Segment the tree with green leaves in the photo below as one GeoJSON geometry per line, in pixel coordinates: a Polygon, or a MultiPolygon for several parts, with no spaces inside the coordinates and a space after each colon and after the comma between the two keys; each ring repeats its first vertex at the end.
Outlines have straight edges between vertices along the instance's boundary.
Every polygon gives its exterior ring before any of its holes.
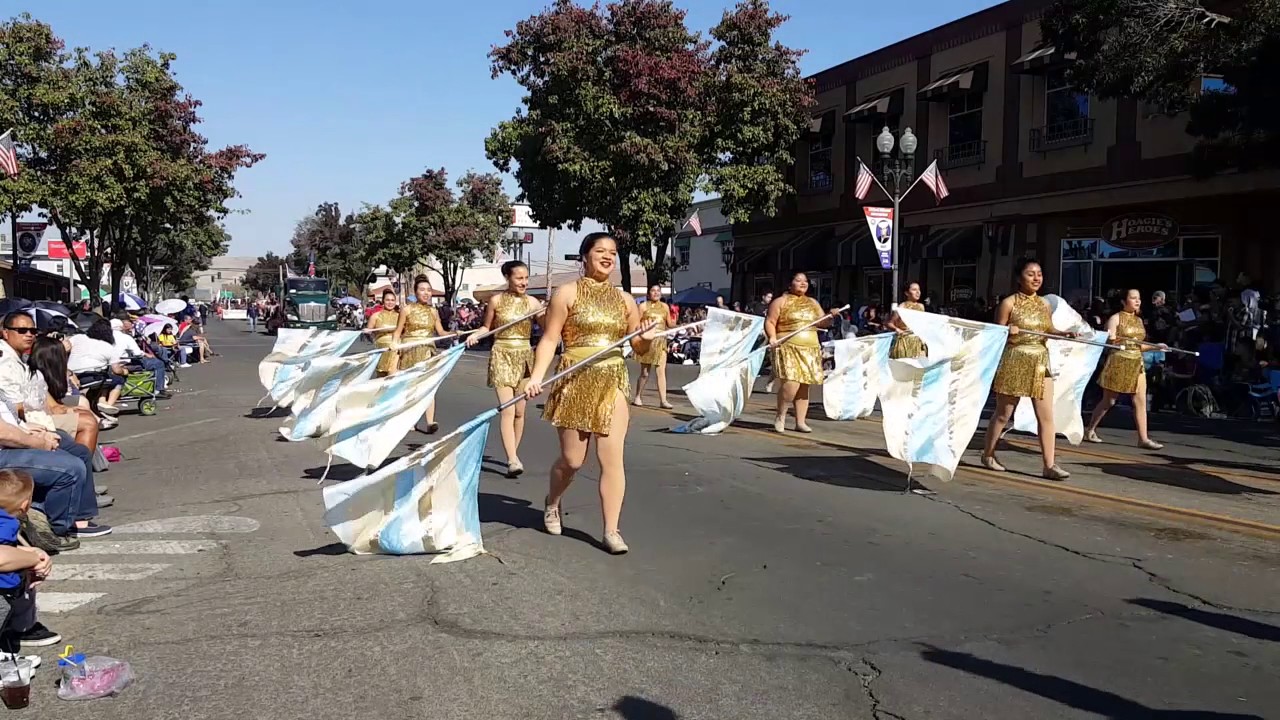
{"type": "Polygon", "coordinates": [[[363,285],[366,281],[372,266],[368,261],[357,238],[356,217],[350,213],[343,217],[338,203],[326,203],[319,205],[314,213],[301,219],[295,228],[291,243],[293,250],[289,256],[289,262],[292,267],[303,269],[307,268],[310,257],[314,255],[317,271],[320,276],[328,278],[335,286],[345,288],[348,292],[363,285]]]}
{"type": "Polygon", "coordinates": [[[247,269],[241,283],[246,288],[254,292],[267,293],[279,286],[282,273],[281,269],[286,263],[286,258],[277,255],[269,251],[265,256],[260,256],[254,264],[247,269]]]}
{"type": "Polygon", "coordinates": [[[786,18],[771,11],[767,0],[745,0],[727,12],[711,31],[714,45],[686,27],[684,13],[667,0],[626,0],[584,8],[569,0],[557,0],[548,10],[518,23],[504,44],[491,51],[492,76],[511,75],[525,90],[524,107],[494,130],[485,143],[487,155],[502,172],[514,172],[524,199],[541,225],[579,230],[587,217],[600,221],[622,240],[622,267],[629,267],[632,252],[639,256],[654,283],[667,279],[669,269],[664,260],[671,237],[680,230],[696,190],[722,195],[726,214],[733,222],[745,222],[755,213],[771,215],[791,188],[785,179],[794,146],[807,123],[813,92],[798,70],[799,53],[776,42],[773,35],[786,18]]]}
{"type": "Polygon", "coordinates": [[[1196,171],[1207,175],[1229,166],[1245,170],[1280,165],[1280,88],[1274,80],[1280,70],[1280,0],[1249,0],[1245,3],[1183,0],[1059,0],[1047,9],[1041,24],[1046,42],[1077,57],[1067,71],[1069,80],[1081,90],[1105,98],[1136,98],[1170,113],[1187,112],[1187,132],[1200,140],[1194,157],[1196,171]],[[1202,79],[1212,77],[1216,82],[1207,85],[1202,79]]]}
{"type": "Polygon", "coordinates": [[[225,254],[229,248],[230,236],[220,224],[210,222],[203,225],[178,228],[166,228],[141,240],[136,247],[136,254],[129,264],[143,292],[154,299],[159,294],[172,295],[174,290],[192,287],[195,272],[208,269],[213,258],[225,254]]]}

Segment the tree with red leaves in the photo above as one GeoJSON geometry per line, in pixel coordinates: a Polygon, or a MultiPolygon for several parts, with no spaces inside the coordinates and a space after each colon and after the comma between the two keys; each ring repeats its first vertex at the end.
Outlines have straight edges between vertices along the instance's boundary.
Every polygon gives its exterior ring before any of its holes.
{"type": "Polygon", "coordinates": [[[663,260],[671,237],[679,230],[696,190],[722,195],[727,216],[739,223],[756,213],[772,214],[789,187],[785,175],[812,103],[812,91],[797,69],[800,53],[773,41],[773,34],[786,18],[771,11],[767,0],[743,0],[710,31],[715,45],[685,27],[685,13],[667,0],[626,0],[583,8],[569,0],[557,0],[547,11],[524,20],[506,34],[508,42],[491,50],[492,76],[510,75],[526,89],[523,109],[497,127],[485,142],[488,156],[501,171],[514,173],[536,219],[545,226],[579,229],[586,218],[597,219],[625,239],[623,266],[629,266],[631,252],[640,256],[652,284],[666,280],[669,269],[663,260]]]}

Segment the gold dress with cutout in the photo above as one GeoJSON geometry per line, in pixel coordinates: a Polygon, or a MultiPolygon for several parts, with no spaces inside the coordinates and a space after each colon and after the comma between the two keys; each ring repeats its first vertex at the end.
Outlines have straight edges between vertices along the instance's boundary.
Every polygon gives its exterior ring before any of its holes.
{"type": "MultiPolygon", "coordinates": [[[[1008,337],[992,387],[993,391],[1001,395],[1042,399],[1049,358],[1046,338],[1023,333],[1008,337]]],[[[1039,332],[1049,332],[1053,331],[1049,306],[1045,300],[1037,295],[1026,295],[1019,292],[1015,294],[1015,298],[1008,324],[1023,330],[1039,332]]]]}
{"type": "MultiPolygon", "coordinates": [[[[656,327],[659,331],[666,330],[670,324],[670,308],[666,303],[659,301],[655,302],[645,301],[641,319],[642,323],[651,320],[657,323],[656,327]]],[[[667,364],[667,341],[665,337],[658,337],[653,340],[648,351],[641,355],[637,355],[637,361],[642,365],[657,366],[667,364]]]]}
{"type": "MultiPolygon", "coordinates": [[[[368,330],[385,329],[371,334],[376,348],[388,348],[392,346],[394,332],[399,316],[397,311],[381,309],[371,315],[366,325],[368,330]]],[[[380,355],[376,369],[376,373],[380,376],[384,376],[390,372],[395,356],[394,351],[385,351],[380,355]]]]}
{"type": "MultiPolygon", "coordinates": [[[[927,355],[927,348],[920,338],[912,332],[896,334],[890,346],[889,357],[893,359],[911,359],[927,355]]],[[[906,301],[900,304],[899,308],[924,312],[925,308],[920,302],[906,301]]],[[[900,315],[898,322],[902,322],[900,315]]]]}
{"type": "MultiPolygon", "coordinates": [[[[555,427],[607,435],[611,429],[612,418],[617,392],[625,398],[629,390],[629,375],[620,345],[595,362],[560,381],[552,387],[543,411],[543,417],[555,427]]],[[[564,348],[556,372],[561,371],[613,344],[626,335],[628,326],[627,309],[624,299],[612,284],[583,277],[576,282],[576,297],[566,319],[562,333],[564,348]]]]}
{"type": "Polygon", "coordinates": [[[1104,389],[1123,394],[1132,394],[1136,391],[1139,377],[1145,370],[1141,343],[1146,337],[1145,327],[1142,320],[1132,313],[1121,310],[1117,327],[1115,344],[1121,345],[1125,349],[1110,351],[1099,378],[1099,385],[1104,389]]]}
{"type": "MultiPolygon", "coordinates": [[[[534,360],[534,351],[531,344],[532,330],[532,319],[526,319],[495,334],[488,367],[487,385],[492,388],[509,387],[520,391],[531,374],[534,360]]],[[[500,327],[516,320],[532,311],[533,305],[527,296],[519,296],[504,292],[492,298],[494,310],[494,327],[500,327]]]]}
{"type": "MultiPolygon", "coordinates": [[[[424,303],[412,303],[407,306],[406,311],[407,315],[405,327],[400,341],[402,345],[421,341],[435,336],[435,330],[438,316],[436,309],[424,303]]],[[[433,344],[425,344],[410,348],[400,350],[399,369],[403,370],[437,355],[437,346],[433,344]]]]}

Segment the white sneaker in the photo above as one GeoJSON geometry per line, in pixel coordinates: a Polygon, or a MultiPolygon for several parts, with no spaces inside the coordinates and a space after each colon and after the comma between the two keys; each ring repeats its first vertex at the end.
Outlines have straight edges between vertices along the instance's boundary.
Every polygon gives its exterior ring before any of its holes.
{"type": "Polygon", "coordinates": [[[192,367],[192,365],[188,363],[183,363],[178,366],[178,367],[183,369],[192,367]]]}
{"type": "Polygon", "coordinates": [[[98,409],[105,414],[111,416],[117,415],[120,411],[117,406],[104,402],[98,402],[98,409]]]}

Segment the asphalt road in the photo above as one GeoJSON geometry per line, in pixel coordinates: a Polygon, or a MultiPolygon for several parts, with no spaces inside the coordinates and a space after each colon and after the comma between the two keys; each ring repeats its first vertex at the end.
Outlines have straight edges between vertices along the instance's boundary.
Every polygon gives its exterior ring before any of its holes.
{"type": "MultiPolygon", "coordinates": [[[[931,497],[901,494],[901,476],[835,450],[741,431],[710,438],[668,434],[670,418],[647,410],[634,415],[627,453],[629,489],[622,527],[633,552],[612,558],[593,544],[601,531],[592,463],[566,498],[565,537],[541,533],[541,500],[555,443],[550,427],[531,420],[522,454],[530,472],[517,481],[502,478],[495,463],[482,478],[480,504],[488,555],[445,566],[410,557],[358,557],[345,554],[320,522],[323,455],[308,444],[277,440],[279,420],[249,417],[261,395],[254,368],[272,342],[229,323],[210,330],[223,358],[183,372],[182,392],[154,418],[126,417],[112,434],[127,458],[103,476],[118,504],[103,517],[123,530],[56,559],[59,572],[42,599],[64,611],[43,616],[80,651],[128,659],[139,678],[121,697],[81,704],[56,700],[50,664],[39,672],[30,716],[44,718],[326,720],[330,718],[770,718],[1280,718],[1280,558],[1273,543],[1152,520],[1007,487],[953,482],[931,497]]],[[[442,392],[439,421],[448,428],[491,404],[480,357],[464,359],[442,392]]],[[[490,434],[490,453],[501,458],[496,428],[490,434]]],[[[336,466],[330,477],[350,478],[350,467],[336,466]]]]}

